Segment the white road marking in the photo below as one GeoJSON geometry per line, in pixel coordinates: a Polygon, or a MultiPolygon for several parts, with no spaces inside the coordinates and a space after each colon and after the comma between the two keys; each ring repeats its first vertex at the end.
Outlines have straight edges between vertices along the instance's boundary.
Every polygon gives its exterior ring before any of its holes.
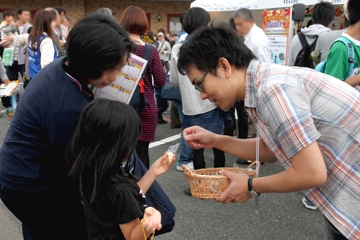
{"type": "Polygon", "coordinates": [[[181,135],[182,134],[179,134],[163,139],[162,140],[150,143],[149,148],[152,148],[157,147],[162,145],[167,144],[176,140],[180,139],[181,135]]]}

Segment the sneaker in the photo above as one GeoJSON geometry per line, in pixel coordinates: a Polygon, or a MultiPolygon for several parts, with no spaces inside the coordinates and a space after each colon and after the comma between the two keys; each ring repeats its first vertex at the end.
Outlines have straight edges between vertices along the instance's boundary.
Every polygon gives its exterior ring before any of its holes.
{"type": "Polygon", "coordinates": [[[236,160],[236,164],[238,164],[241,165],[239,164],[244,165],[249,165],[253,162],[251,161],[246,160],[239,158],[237,159],[236,160]]]}
{"type": "Polygon", "coordinates": [[[5,112],[6,114],[6,110],[0,110],[0,116],[1,118],[4,114],[5,112]]]}
{"type": "Polygon", "coordinates": [[[315,203],[312,203],[305,195],[302,199],[302,203],[304,204],[307,209],[316,210],[317,210],[317,207],[313,204],[315,203]]]}
{"type": "MultiPolygon", "coordinates": [[[[187,163],[186,166],[187,166],[191,169],[189,170],[194,170],[193,162],[189,162],[191,163],[187,163]]],[[[177,165],[176,169],[177,167],[177,171],[182,172],[183,172],[183,170],[182,165],[177,165]]]]}
{"type": "Polygon", "coordinates": [[[159,124],[168,124],[166,123],[168,122],[163,119],[158,119],[157,122],[159,124]]]}

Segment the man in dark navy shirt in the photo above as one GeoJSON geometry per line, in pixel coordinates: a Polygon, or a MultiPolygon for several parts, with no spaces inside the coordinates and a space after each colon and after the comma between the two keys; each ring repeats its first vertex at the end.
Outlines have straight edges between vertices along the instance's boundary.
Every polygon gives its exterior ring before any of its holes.
{"type": "Polygon", "coordinates": [[[67,178],[67,171],[69,164],[66,160],[66,151],[75,129],[82,109],[93,99],[93,94],[87,85],[100,88],[108,85],[115,81],[120,71],[127,61],[129,53],[133,50],[133,46],[126,31],[111,18],[100,15],[91,15],[79,21],[69,34],[66,58],[58,59],[38,73],[31,81],[18,104],[16,113],[0,150],[0,197],[9,210],[22,222],[24,239],[60,240],[85,239],[86,233],[83,226],[81,214],[81,206],[78,194],[78,189],[67,178]]]}

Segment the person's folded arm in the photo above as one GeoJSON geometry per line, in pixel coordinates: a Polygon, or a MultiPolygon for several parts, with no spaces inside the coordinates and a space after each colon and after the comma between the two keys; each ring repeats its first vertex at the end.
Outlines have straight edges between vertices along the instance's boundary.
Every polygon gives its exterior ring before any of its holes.
{"type": "Polygon", "coordinates": [[[360,84],[360,75],[356,75],[350,78],[345,80],[345,83],[349,84],[350,86],[354,87],[360,84]]]}

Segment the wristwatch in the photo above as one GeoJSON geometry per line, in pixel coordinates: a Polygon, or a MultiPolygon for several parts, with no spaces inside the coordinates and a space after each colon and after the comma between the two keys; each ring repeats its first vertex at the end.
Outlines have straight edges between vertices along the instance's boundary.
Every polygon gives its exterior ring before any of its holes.
{"type": "Polygon", "coordinates": [[[253,177],[249,177],[248,182],[248,190],[251,195],[251,196],[256,197],[256,196],[260,196],[260,193],[258,193],[253,189],[252,184],[253,177]]]}

